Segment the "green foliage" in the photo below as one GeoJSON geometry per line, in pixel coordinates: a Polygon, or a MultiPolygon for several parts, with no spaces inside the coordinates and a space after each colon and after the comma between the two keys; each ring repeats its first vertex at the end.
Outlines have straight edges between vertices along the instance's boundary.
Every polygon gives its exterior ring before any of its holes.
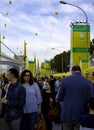
{"type": "Polygon", "coordinates": [[[93,38],[91,42],[90,40],[90,54],[91,56],[94,52],[94,40],[93,38]]]}
{"type": "Polygon", "coordinates": [[[70,51],[66,52],[65,50],[63,53],[57,55],[52,59],[51,60],[51,68],[53,71],[60,72],[61,74],[62,70],[64,72],[68,72],[69,71],[70,57],[70,51]]]}

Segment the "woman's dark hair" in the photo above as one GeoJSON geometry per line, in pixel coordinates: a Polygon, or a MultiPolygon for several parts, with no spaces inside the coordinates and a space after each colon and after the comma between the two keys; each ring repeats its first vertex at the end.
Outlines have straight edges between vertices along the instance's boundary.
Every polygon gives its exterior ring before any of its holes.
{"type": "Polygon", "coordinates": [[[24,75],[27,73],[31,74],[30,75],[29,84],[32,85],[34,81],[33,76],[31,72],[32,71],[26,70],[24,70],[21,74],[20,81],[23,85],[24,83],[24,75]]]}

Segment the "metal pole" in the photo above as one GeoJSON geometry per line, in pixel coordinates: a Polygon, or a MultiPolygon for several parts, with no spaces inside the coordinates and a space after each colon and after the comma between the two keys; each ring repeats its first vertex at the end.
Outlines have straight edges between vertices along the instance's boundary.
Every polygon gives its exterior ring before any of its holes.
{"type": "Polygon", "coordinates": [[[61,63],[62,61],[62,74],[63,72],[63,52],[61,52],[62,56],[61,63]]]}
{"type": "Polygon", "coordinates": [[[88,60],[88,17],[85,11],[80,7],[76,5],[62,1],[59,2],[62,4],[66,4],[76,7],[81,10],[84,14],[86,18],[86,60],[88,60]]]}
{"type": "Polygon", "coordinates": [[[62,62],[62,74],[63,72],[63,53],[61,51],[56,48],[51,48],[51,49],[59,51],[61,53],[62,53],[62,60],[61,58],[62,62]]]}

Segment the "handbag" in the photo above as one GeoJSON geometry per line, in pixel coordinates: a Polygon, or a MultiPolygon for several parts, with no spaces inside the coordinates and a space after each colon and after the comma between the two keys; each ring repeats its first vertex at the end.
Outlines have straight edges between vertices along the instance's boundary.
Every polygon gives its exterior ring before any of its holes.
{"type": "Polygon", "coordinates": [[[38,114],[37,117],[37,124],[35,126],[34,130],[46,130],[46,125],[45,121],[43,117],[43,114],[38,114]]]}
{"type": "Polygon", "coordinates": [[[56,123],[59,123],[60,121],[60,116],[61,110],[61,106],[59,102],[55,101],[55,103],[54,101],[48,112],[48,118],[56,123]]]}

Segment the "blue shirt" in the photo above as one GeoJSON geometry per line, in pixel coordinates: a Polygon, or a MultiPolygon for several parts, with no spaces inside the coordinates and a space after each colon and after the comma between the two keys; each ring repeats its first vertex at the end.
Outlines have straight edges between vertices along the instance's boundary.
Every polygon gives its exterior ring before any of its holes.
{"type": "Polygon", "coordinates": [[[31,84],[33,85],[27,85],[23,84],[24,88],[25,86],[26,94],[26,103],[23,109],[24,109],[24,113],[31,113],[39,111],[38,110],[38,103],[39,105],[42,101],[42,99],[40,91],[38,85],[35,83],[31,84]]]}

